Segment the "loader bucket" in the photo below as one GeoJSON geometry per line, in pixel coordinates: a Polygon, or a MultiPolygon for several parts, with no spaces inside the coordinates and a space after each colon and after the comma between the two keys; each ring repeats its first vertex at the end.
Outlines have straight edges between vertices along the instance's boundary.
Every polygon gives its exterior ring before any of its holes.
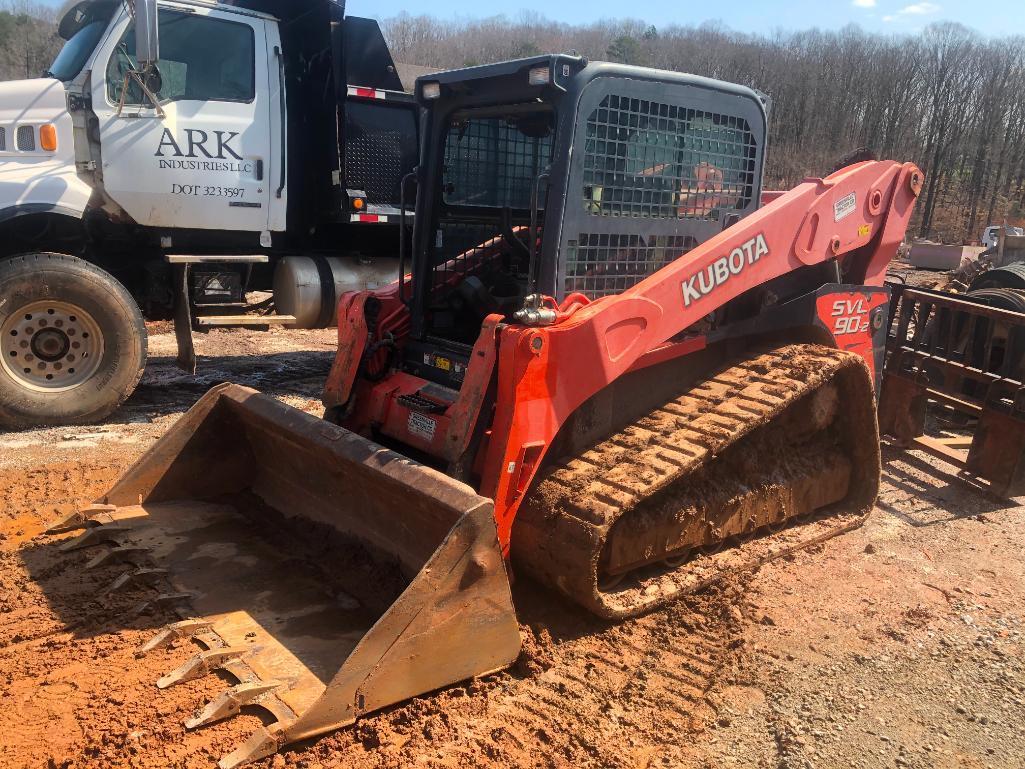
{"type": "Polygon", "coordinates": [[[154,586],[148,603],[175,610],[179,616],[139,650],[142,655],[184,636],[197,643],[197,656],[156,682],[162,688],[221,669],[238,681],[185,722],[190,729],[236,714],[243,705],[259,705],[274,718],[219,763],[226,769],[269,755],[286,744],[346,726],[365,713],[468,678],[500,670],[515,660],[521,646],[507,573],[497,539],[492,503],[465,485],[361,437],[238,385],[222,385],[210,391],[92,507],[51,527],[51,532],[85,529],[79,537],[65,541],[62,548],[97,547],[94,563],[119,559],[131,563],[109,590],[143,580],[154,586]]]}

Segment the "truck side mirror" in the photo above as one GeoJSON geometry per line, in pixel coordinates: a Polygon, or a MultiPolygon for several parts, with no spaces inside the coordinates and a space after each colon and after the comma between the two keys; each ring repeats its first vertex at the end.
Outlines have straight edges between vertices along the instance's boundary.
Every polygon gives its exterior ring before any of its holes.
{"type": "Polygon", "coordinates": [[[137,70],[144,72],[152,66],[156,65],[159,59],[159,45],[157,0],[135,0],[131,3],[134,8],[136,45],[135,46],[137,70]]]}

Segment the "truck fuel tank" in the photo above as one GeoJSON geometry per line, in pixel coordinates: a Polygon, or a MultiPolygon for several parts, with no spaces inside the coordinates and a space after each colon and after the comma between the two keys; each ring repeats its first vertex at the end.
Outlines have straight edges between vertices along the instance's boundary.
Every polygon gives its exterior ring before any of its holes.
{"type": "Polygon", "coordinates": [[[380,257],[365,261],[355,257],[289,256],[278,261],[273,278],[273,292],[278,313],[296,317],[296,323],[286,326],[292,328],[322,328],[336,325],[337,300],[343,292],[374,289],[396,280],[398,276],[398,258],[380,257]]]}

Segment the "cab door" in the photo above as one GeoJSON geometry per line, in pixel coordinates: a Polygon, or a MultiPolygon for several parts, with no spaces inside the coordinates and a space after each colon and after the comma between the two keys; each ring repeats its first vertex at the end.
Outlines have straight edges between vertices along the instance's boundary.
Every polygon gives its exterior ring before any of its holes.
{"type": "Polygon", "coordinates": [[[135,63],[134,25],[125,14],[96,57],[93,74],[93,110],[99,121],[103,184],[107,194],[141,225],[147,226],[265,232],[268,228],[270,195],[271,111],[267,35],[269,26],[276,42],[278,31],[271,20],[196,6],[161,5],[159,11],[160,61],[155,103],[129,74],[135,63]]]}

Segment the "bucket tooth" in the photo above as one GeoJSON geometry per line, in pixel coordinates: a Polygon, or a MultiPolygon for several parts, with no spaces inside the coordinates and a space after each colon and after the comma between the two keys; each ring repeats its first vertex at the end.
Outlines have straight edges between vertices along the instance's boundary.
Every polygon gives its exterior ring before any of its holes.
{"type": "Polygon", "coordinates": [[[97,525],[88,529],[80,535],[60,545],[61,552],[68,552],[109,542],[117,542],[117,536],[129,531],[127,527],[113,523],[97,525]]]}
{"type": "Polygon", "coordinates": [[[153,581],[159,578],[166,577],[169,573],[167,569],[159,568],[138,567],[136,570],[124,572],[101,591],[101,596],[119,591],[127,587],[142,584],[152,584],[153,581]]]}
{"type": "Polygon", "coordinates": [[[72,513],[52,523],[43,532],[47,534],[56,534],[79,530],[107,523],[113,520],[109,514],[117,510],[117,506],[109,505],[92,505],[72,513]]]}
{"type": "Polygon", "coordinates": [[[183,592],[175,593],[162,593],[152,598],[142,601],[132,612],[138,616],[156,608],[163,608],[167,606],[188,601],[193,597],[193,593],[183,592]]]}
{"type": "Polygon", "coordinates": [[[176,640],[182,638],[189,638],[211,629],[211,622],[206,620],[193,618],[179,621],[168,625],[161,630],[152,638],[136,650],[136,656],[143,656],[151,651],[166,647],[176,640]]]}
{"type": "Polygon", "coordinates": [[[110,563],[126,561],[131,562],[144,559],[149,554],[149,550],[143,547],[127,546],[117,546],[99,554],[86,563],[84,569],[89,570],[110,564],[110,563]]]}
{"type": "Polygon", "coordinates": [[[226,647],[199,652],[178,668],[157,680],[157,687],[161,689],[167,688],[176,684],[205,676],[224,663],[254,651],[258,647],[248,646],[242,647],[226,647]]]}
{"type": "MultiPolygon", "coordinates": [[[[251,667],[244,661],[237,656],[236,658],[227,660],[219,666],[219,670],[223,671],[234,678],[239,683],[246,683],[255,680],[251,667]]],[[[216,647],[206,642],[206,648],[214,648],[216,647]]],[[[200,637],[196,639],[205,642],[200,637]]]]}
{"type": "Polygon", "coordinates": [[[269,729],[261,727],[254,732],[245,743],[234,751],[221,758],[218,763],[218,769],[233,769],[269,756],[277,752],[286,741],[280,729],[273,728],[269,729]]]}
{"type": "Polygon", "coordinates": [[[277,681],[262,682],[256,681],[239,684],[231,687],[211,701],[191,718],[185,720],[184,724],[187,729],[194,729],[238,714],[243,706],[253,704],[261,698],[281,686],[281,682],[277,681]]]}

